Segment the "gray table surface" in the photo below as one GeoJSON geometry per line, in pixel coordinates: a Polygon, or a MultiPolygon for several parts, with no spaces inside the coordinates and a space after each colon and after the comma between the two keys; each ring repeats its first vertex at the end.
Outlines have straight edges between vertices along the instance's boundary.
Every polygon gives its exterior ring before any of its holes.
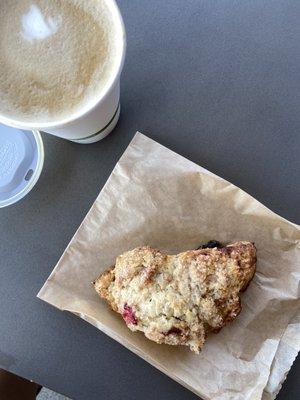
{"type": "MultiPolygon", "coordinates": [[[[293,0],[210,1],[190,0],[120,0],[119,4],[125,21],[128,37],[128,52],[122,79],[122,115],[116,130],[104,141],[84,147],[43,134],[46,156],[44,170],[34,190],[20,203],[0,211],[0,316],[0,366],[78,400],[159,399],[186,400],[197,399],[194,395],[158,371],[98,330],[73,315],[58,311],[35,297],[107,179],[114,166],[135,133],[138,130],[242,188],[279,214],[296,223],[300,222],[300,187],[299,183],[300,115],[300,2],[293,0]]],[[[299,358],[295,363],[278,398],[284,400],[299,398],[300,388],[299,378],[300,364],[299,358]]]]}

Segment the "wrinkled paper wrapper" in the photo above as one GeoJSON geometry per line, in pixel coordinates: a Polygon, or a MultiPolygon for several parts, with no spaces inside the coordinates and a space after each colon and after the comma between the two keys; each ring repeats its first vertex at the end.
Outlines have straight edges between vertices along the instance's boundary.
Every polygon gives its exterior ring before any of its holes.
{"type": "Polygon", "coordinates": [[[50,276],[37,296],[60,309],[72,312],[94,325],[166,374],[204,399],[225,400],[270,400],[275,398],[300,348],[299,276],[300,272],[300,227],[278,216],[242,190],[141,134],[138,132],[117,164],[107,182],[50,276]],[[200,355],[193,354],[186,346],[175,347],[157,344],[148,340],[140,333],[132,333],[119,315],[111,311],[105,302],[99,298],[91,284],[96,277],[115,262],[116,256],[132,248],[146,244],[172,254],[197,247],[212,238],[227,243],[242,240],[254,241],[258,251],[257,272],[246,292],[242,294],[242,311],[238,318],[216,334],[210,334],[200,355]]]}

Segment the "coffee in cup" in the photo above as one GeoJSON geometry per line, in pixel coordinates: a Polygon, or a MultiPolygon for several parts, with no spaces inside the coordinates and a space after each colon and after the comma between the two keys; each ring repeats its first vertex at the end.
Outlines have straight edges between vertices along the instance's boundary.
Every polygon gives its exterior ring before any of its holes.
{"type": "Polygon", "coordinates": [[[76,140],[95,134],[108,123],[107,119],[117,113],[118,101],[118,75],[121,69],[124,56],[124,29],[115,4],[110,0],[10,0],[1,3],[0,8],[0,121],[22,128],[36,128],[45,130],[60,136],[76,140]],[[92,123],[92,132],[82,131],[83,125],[72,134],[70,130],[77,120],[94,109],[112,89],[115,93],[108,107],[112,108],[100,124],[92,123]],[[51,128],[62,131],[66,124],[68,130],[67,135],[51,132],[51,128]]]}

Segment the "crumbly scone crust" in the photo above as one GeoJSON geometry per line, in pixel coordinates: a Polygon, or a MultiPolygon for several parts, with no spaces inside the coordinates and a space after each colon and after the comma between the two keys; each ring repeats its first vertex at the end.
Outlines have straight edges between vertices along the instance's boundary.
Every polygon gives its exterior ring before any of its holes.
{"type": "Polygon", "coordinates": [[[158,250],[146,246],[137,248],[127,252],[117,257],[116,265],[105,272],[94,282],[94,286],[99,295],[109,303],[113,310],[122,315],[128,327],[133,331],[143,331],[146,337],[158,343],[163,343],[173,345],[186,345],[197,354],[201,349],[209,331],[218,332],[227,322],[231,321],[239,314],[241,307],[239,293],[246,289],[255,272],[256,254],[256,248],[252,242],[236,242],[225,247],[219,248],[209,248],[184,252],[176,255],[167,255],[158,250]]]}

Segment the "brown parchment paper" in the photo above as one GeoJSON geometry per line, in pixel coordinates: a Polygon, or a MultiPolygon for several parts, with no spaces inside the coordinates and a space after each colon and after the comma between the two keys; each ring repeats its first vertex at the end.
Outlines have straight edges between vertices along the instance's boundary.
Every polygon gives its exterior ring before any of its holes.
{"type": "Polygon", "coordinates": [[[95,326],[204,399],[227,400],[274,399],[300,348],[300,305],[299,301],[300,259],[300,228],[275,214],[245,192],[141,134],[137,134],[115,167],[110,177],[53,271],[38,295],[38,297],[60,309],[75,313],[95,326]],[[200,355],[193,354],[187,348],[158,345],[148,340],[141,333],[132,333],[119,316],[110,310],[94,291],[90,282],[114,262],[117,255],[136,246],[147,244],[172,253],[193,249],[210,239],[216,239],[225,243],[241,240],[255,241],[258,251],[257,272],[247,291],[242,296],[242,311],[238,318],[216,335],[210,335],[200,355]]]}

